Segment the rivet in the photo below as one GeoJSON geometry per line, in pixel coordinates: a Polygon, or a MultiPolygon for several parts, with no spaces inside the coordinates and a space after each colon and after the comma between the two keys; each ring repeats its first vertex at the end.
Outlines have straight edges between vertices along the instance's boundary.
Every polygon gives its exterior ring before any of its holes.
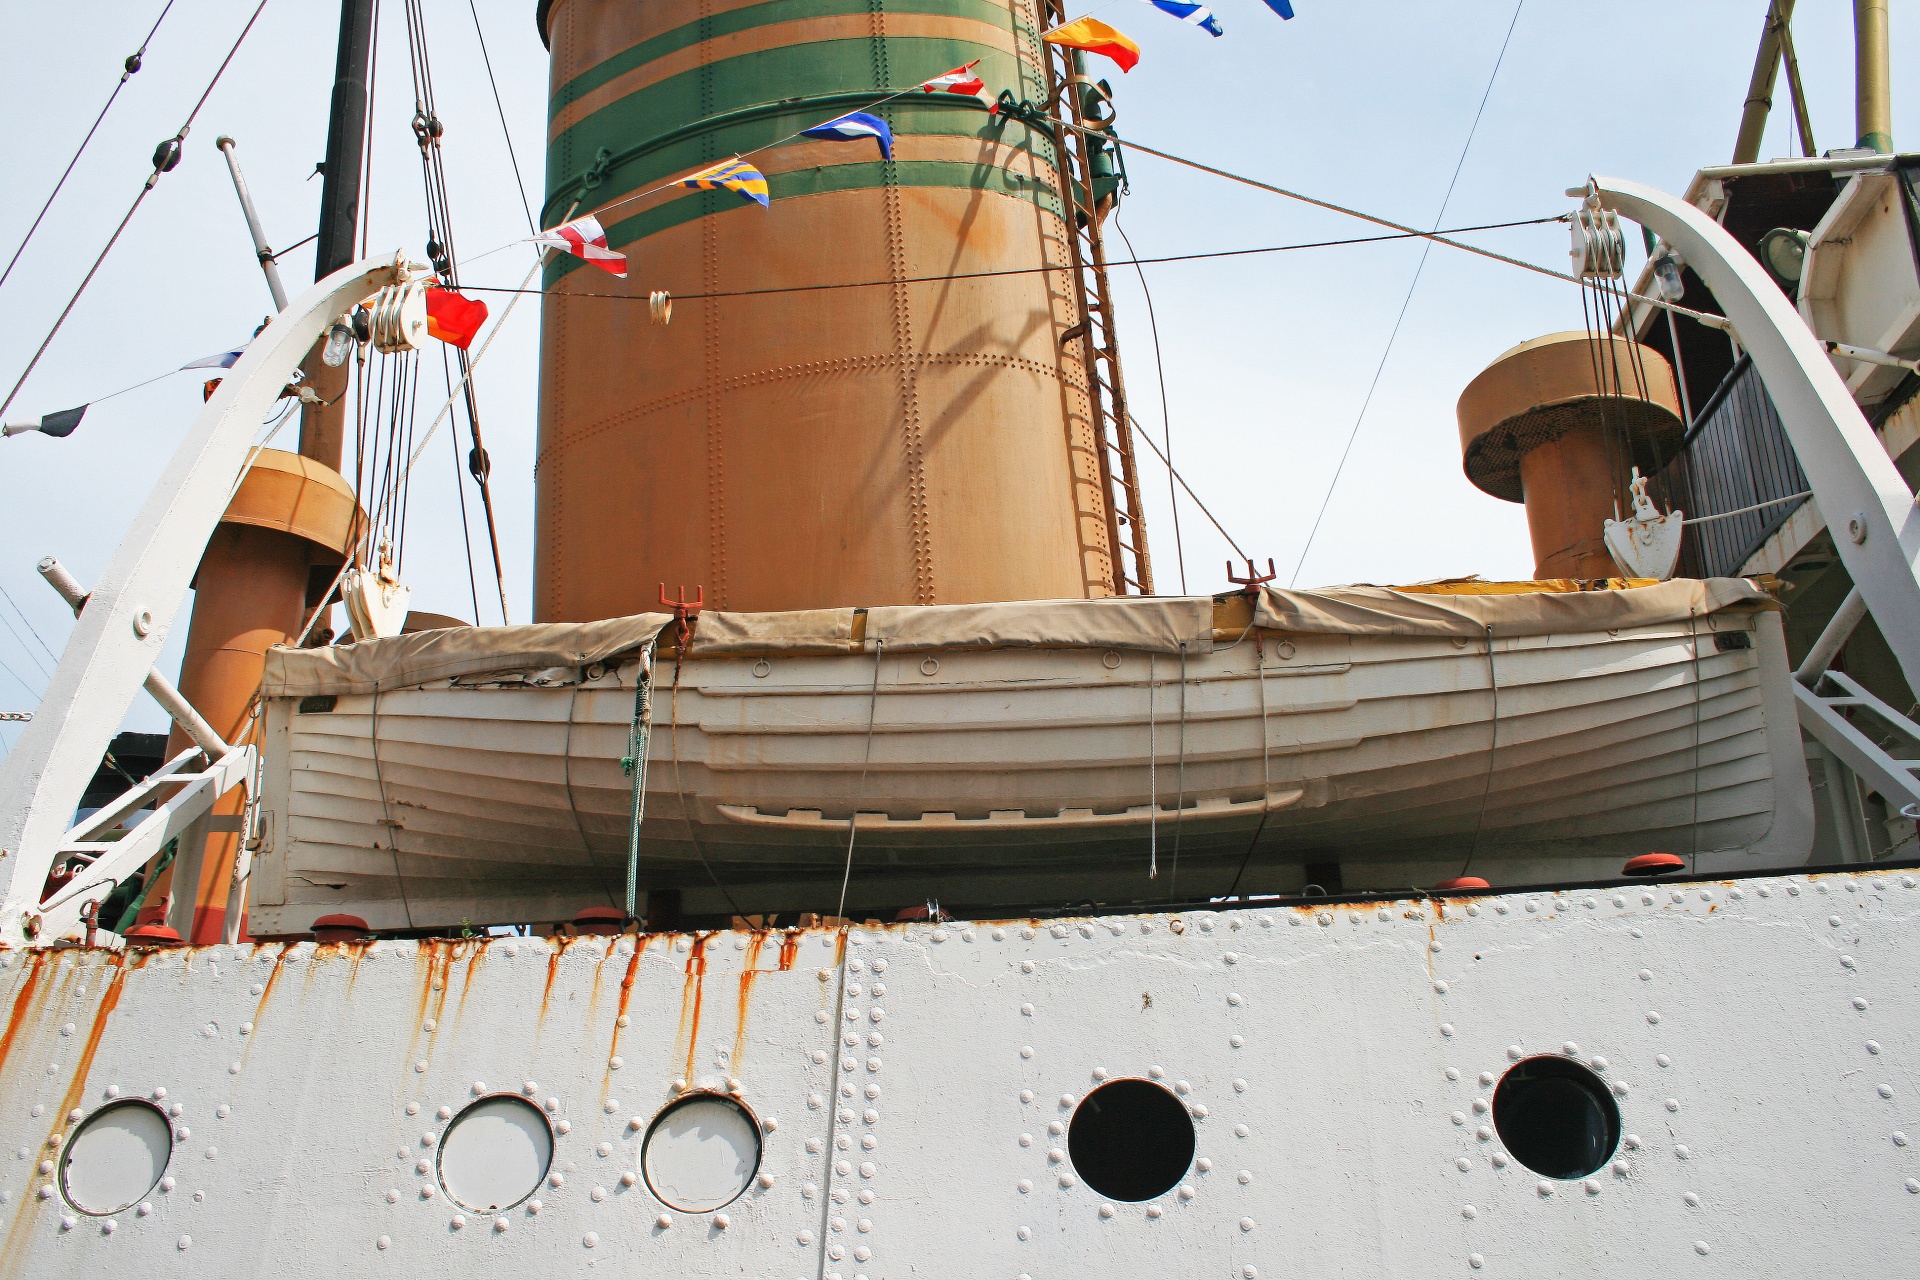
{"type": "Polygon", "coordinates": [[[1177,1194],[1180,1199],[1185,1200],[1192,1200],[1197,1193],[1192,1186],[1183,1184],[1178,1189],[1177,1194]]]}
{"type": "Polygon", "coordinates": [[[396,1188],[390,1188],[385,1194],[388,1203],[393,1204],[397,1204],[401,1198],[401,1192],[396,1188]]]}
{"type": "Polygon", "coordinates": [[[1579,1057],[1579,1046],[1574,1042],[1570,1041],[1563,1044],[1562,1049],[1563,1055],[1570,1057],[1579,1057]]]}
{"type": "Polygon", "coordinates": [[[1469,1255],[1468,1259],[1470,1267],[1477,1270],[1482,1268],[1484,1264],[1484,1260],[1481,1254],[1475,1253],[1469,1255]]]}
{"type": "Polygon", "coordinates": [[[860,1175],[865,1178],[873,1178],[877,1173],[877,1165],[870,1161],[864,1162],[859,1166],[860,1175]]]}
{"type": "Polygon", "coordinates": [[[1156,1204],[1150,1204],[1146,1210],[1146,1216],[1150,1219],[1157,1219],[1162,1216],[1163,1212],[1162,1207],[1156,1204]]]}
{"type": "Polygon", "coordinates": [[[1031,1104],[1034,1100],[1035,1096],[1032,1090],[1023,1089],[1018,1094],[1019,1099],[1022,1103],[1031,1104]]]}
{"type": "Polygon", "coordinates": [[[1476,1139],[1483,1142],[1491,1141],[1494,1135],[1493,1131],[1490,1127],[1482,1126],[1476,1130],[1476,1139]]]}
{"type": "Polygon", "coordinates": [[[177,1184],[173,1177],[168,1176],[162,1178],[159,1184],[159,1189],[164,1193],[171,1192],[177,1184]]]}
{"type": "Polygon", "coordinates": [[[558,1188],[564,1185],[565,1179],[564,1173],[556,1170],[549,1174],[548,1179],[551,1186],[558,1188]]]}
{"type": "Polygon", "coordinates": [[[1665,1108],[1671,1113],[1677,1113],[1681,1107],[1676,1098],[1667,1098],[1664,1103],[1665,1108]]]}
{"type": "Polygon", "coordinates": [[[1710,1246],[1708,1242],[1704,1241],[1696,1241],[1694,1244],[1694,1249],[1696,1253],[1702,1256],[1709,1254],[1710,1250],[1710,1246]]]}
{"type": "Polygon", "coordinates": [[[1867,1000],[1861,997],[1855,997],[1851,1002],[1854,1008],[1859,1011],[1864,1011],[1869,1007],[1867,1000]]]}
{"type": "Polygon", "coordinates": [[[1250,1232],[1254,1229],[1256,1224],[1252,1218],[1242,1218],[1239,1222],[1240,1229],[1244,1232],[1250,1232]]]}
{"type": "Polygon", "coordinates": [[[714,1215],[712,1219],[713,1225],[717,1228],[723,1230],[727,1229],[730,1225],[730,1217],[726,1214],[720,1213],[714,1215]]]}
{"type": "Polygon", "coordinates": [[[1684,1145],[1677,1145],[1674,1149],[1674,1153],[1677,1158],[1684,1159],[1690,1158],[1690,1149],[1684,1145]]]}
{"type": "Polygon", "coordinates": [[[1175,1081],[1174,1088],[1174,1092],[1179,1095],[1184,1096],[1190,1094],[1192,1090],[1190,1083],[1184,1080],[1175,1081]]]}
{"type": "Polygon", "coordinates": [[[1842,923],[1842,918],[1837,915],[1829,917],[1828,922],[1830,927],[1837,928],[1841,927],[1842,923]]]}
{"type": "Polygon", "coordinates": [[[599,1242],[599,1238],[596,1232],[587,1232],[582,1239],[582,1243],[585,1248],[591,1249],[596,1247],[599,1242]]]}
{"type": "Polygon", "coordinates": [[[1453,1124],[1457,1126],[1464,1126],[1467,1122],[1467,1118],[1465,1114],[1458,1111],[1451,1112],[1450,1118],[1453,1124]]]}
{"type": "Polygon", "coordinates": [[[1484,1087],[1490,1086],[1495,1082],[1495,1077],[1492,1072],[1481,1072],[1477,1078],[1479,1084],[1484,1087]]]}
{"type": "Polygon", "coordinates": [[[1464,1219],[1469,1220],[1473,1220],[1477,1218],[1477,1210],[1471,1205],[1467,1205],[1462,1208],[1461,1212],[1464,1219]]]}
{"type": "MultiPolygon", "coordinates": [[[[424,1074],[428,1068],[428,1064],[426,1060],[418,1060],[414,1065],[414,1069],[416,1073],[424,1074]]],[[[237,1062],[234,1066],[238,1066],[237,1062]]]]}
{"type": "Polygon", "coordinates": [[[1023,1194],[1031,1193],[1033,1185],[1029,1179],[1020,1179],[1016,1184],[1016,1190],[1023,1194]]]}
{"type": "Polygon", "coordinates": [[[1253,1174],[1248,1170],[1242,1169],[1236,1175],[1237,1181],[1242,1185],[1249,1185],[1253,1180],[1253,1174]]]}
{"type": "Polygon", "coordinates": [[[1004,941],[1006,936],[1006,932],[1004,928],[995,927],[992,932],[992,938],[996,941],[1004,941]]]}
{"type": "Polygon", "coordinates": [[[1489,1103],[1484,1099],[1475,1099],[1472,1104],[1472,1110],[1478,1114],[1484,1114],[1488,1112],[1490,1108],[1489,1103]]]}
{"type": "Polygon", "coordinates": [[[1460,1078],[1460,1073],[1458,1069],[1453,1067],[1447,1067],[1443,1073],[1446,1079],[1450,1081],[1458,1081],[1460,1078]]]}
{"type": "Polygon", "coordinates": [[[1878,1093],[1881,1098],[1890,1100],[1893,1096],[1893,1090],[1890,1085],[1882,1084],[1876,1087],[1878,1093]]]}
{"type": "Polygon", "coordinates": [[[1049,1134],[1056,1136],[1062,1135],[1065,1131],[1065,1125],[1059,1121],[1052,1121],[1047,1127],[1049,1134]]]}
{"type": "Polygon", "coordinates": [[[1233,1131],[1235,1136],[1239,1138],[1245,1138],[1250,1135],[1250,1130],[1248,1126],[1244,1124],[1240,1124],[1235,1126],[1233,1131]]]}
{"type": "Polygon", "coordinates": [[[1554,1191],[1554,1186],[1548,1181],[1543,1179],[1537,1182],[1536,1189],[1538,1195],[1544,1198],[1552,1195],[1554,1191]]]}
{"type": "Polygon", "coordinates": [[[1591,1196],[1597,1195],[1601,1193],[1601,1186],[1596,1180],[1589,1178],[1584,1181],[1583,1186],[1586,1193],[1591,1196]]]}
{"type": "Polygon", "coordinates": [[[1509,1059],[1513,1061],[1517,1061],[1523,1056],[1523,1052],[1520,1046],[1516,1045],[1509,1045],[1506,1050],[1506,1054],[1509,1059]]]}
{"type": "Polygon", "coordinates": [[[1069,1094],[1061,1094],[1058,1105],[1062,1108],[1072,1108],[1075,1103],[1075,1099],[1073,1095],[1069,1094]]]}
{"type": "Polygon", "coordinates": [[[1230,1046],[1237,1049],[1243,1047],[1245,1042],[1243,1037],[1239,1035],[1234,1035],[1229,1038],[1230,1046]]]}
{"type": "Polygon", "coordinates": [[[1109,1072],[1104,1066],[1096,1066],[1091,1073],[1092,1077],[1097,1080],[1104,1080],[1108,1078],[1109,1072]]]}
{"type": "Polygon", "coordinates": [[[1448,983],[1443,980],[1436,980],[1432,985],[1435,992],[1441,994],[1446,994],[1449,989],[1448,983]]]}
{"type": "Polygon", "coordinates": [[[1023,1225],[1018,1228],[1016,1232],[1017,1238],[1022,1241],[1026,1241],[1031,1239],[1031,1231],[1029,1227],[1023,1225]]]}
{"type": "Polygon", "coordinates": [[[454,1214],[450,1221],[450,1226],[456,1230],[464,1228],[466,1220],[463,1214],[454,1214]]]}
{"type": "Polygon", "coordinates": [[[1490,1157],[1490,1162],[1493,1167],[1497,1169],[1505,1168],[1509,1162],[1508,1158],[1504,1152],[1495,1150],[1490,1157]]]}
{"type": "Polygon", "coordinates": [[[1638,1149],[1641,1145],[1641,1140],[1637,1135],[1629,1133],[1623,1139],[1624,1146],[1631,1150],[1638,1149]]]}
{"type": "Polygon", "coordinates": [[[1034,1016],[1034,1006],[1029,1003],[1023,1003],[1020,1007],[1020,1012],[1023,1016],[1030,1017],[1034,1016]]]}
{"type": "Polygon", "coordinates": [[[471,1087],[472,1093],[477,1096],[482,1095],[487,1091],[484,1081],[475,1081],[471,1087]]]}
{"type": "Polygon", "coordinates": [[[1669,1055],[1663,1053],[1656,1056],[1656,1063],[1663,1068],[1670,1066],[1672,1061],[1669,1055]]]}
{"type": "Polygon", "coordinates": [[[423,1176],[432,1172],[432,1161],[425,1159],[421,1159],[416,1166],[416,1172],[423,1176]]]}
{"type": "Polygon", "coordinates": [[[438,1118],[444,1121],[452,1118],[452,1108],[448,1106],[443,1106],[437,1109],[436,1114],[438,1118]]]}
{"type": "Polygon", "coordinates": [[[1468,1171],[1471,1167],[1471,1161],[1464,1157],[1461,1157],[1456,1160],[1456,1166],[1459,1171],[1464,1172],[1468,1171]]]}
{"type": "Polygon", "coordinates": [[[1909,1193],[1920,1194],[1920,1179],[1909,1178],[1905,1182],[1905,1188],[1909,1193]]]}

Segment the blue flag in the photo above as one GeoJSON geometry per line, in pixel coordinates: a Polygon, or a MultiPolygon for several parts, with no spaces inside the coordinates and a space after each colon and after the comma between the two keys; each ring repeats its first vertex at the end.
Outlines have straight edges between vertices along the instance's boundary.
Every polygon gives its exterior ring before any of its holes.
{"type": "MultiPolygon", "coordinates": [[[[1195,3],[1187,3],[1182,0],[1146,0],[1154,7],[1163,12],[1199,27],[1215,37],[1223,36],[1224,31],[1217,19],[1206,5],[1195,3]]],[[[1287,0],[1278,0],[1284,4],[1287,0]]]]}
{"type": "Polygon", "coordinates": [[[1284,20],[1291,20],[1295,15],[1290,0],[1264,0],[1268,7],[1284,20]]]}
{"type": "Polygon", "coordinates": [[[853,112],[802,131],[803,137],[840,141],[855,141],[865,138],[874,138],[879,144],[884,159],[891,160],[892,134],[889,125],[882,119],[866,112],[853,112]]]}

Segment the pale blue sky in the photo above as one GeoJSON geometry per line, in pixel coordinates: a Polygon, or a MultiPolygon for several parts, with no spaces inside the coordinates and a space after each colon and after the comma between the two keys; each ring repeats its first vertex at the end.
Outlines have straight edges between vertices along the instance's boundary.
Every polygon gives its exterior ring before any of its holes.
{"type": "MultiPolygon", "coordinates": [[[[1220,0],[1221,40],[1127,0],[1097,10],[1143,46],[1142,64],[1115,80],[1122,136],[1419,226],[1432,223],[1514,8],[1512,0],[1297,0],[1298,19],[1282,24],[1257,0],[1220,0]]],[[[1147,268],[1157,307],[1176,461],[1247,551],[1292,571],[1421,253],[1414,242],[1147,268]]],[[[161,181],[7,416],[61,410],[244,339],[270,308],[214,137],[232,133],[275,248],[312,233],[321,183],[306,178],[322,154],[338,14],[315,0],[274,0],[187,140],[185,162],[161,181]]],[[[1766,0],[1528,0],[1444,221],[1454,226],[1563,213],[1565,189],[1597,170],[1680,191],[1696,168],[1728,160],[1766,0]]],[[[1461,478],[1453,408],[1460,388],[1498,352],[1533,335],[1581,325],[1575,289],[1445,248],[1435,248],[1300,583],[1401,582],[1454,574],[1525,577],[1532,567],[1521,509],[1483,497],[1461,478]]],[[[71,623],[32,565],[52,553],[90,582],[200,403],[197,378],[184,374],[97,408],[69,440],[30,436],[0,442],[0,582],[57,652],[71,623]]],[[[181,0],[0,298],[0,377],[11,383],[146,175],[151,148],[175,129],[252,8],[252,0],[181,0]]],[[[162,1],[92,0],[85,7],[9,5],[0,15],[1,260],[5,261],[162,1]]],[[[1142,256],[1367,234],[1366,225],[1135,154],[1121,220],[1142,256]]],[[[525,232],[466,0],[425,0],[459,243],[467,257],[525,232]]],[[[528,618],[537,320],[524,305],[479,374],[516,621],[528,618]]],[[[371,246],[421,248],[424,227],[401,11],[390,3],[376,105],[371,246]]],[[[408,564],[417,608],[472,615],[454,505],[454,456],[441,444],[417,478],[408,564]]],[[[525,175],[539,184],[547,68],[528,0],[483,0],[478,6],[525,175]]],[[[1801,0],[1795,29],[1820,146],[1853,142],[1851,5],[1843,0],[1801,0]]],[[[1160,412],[1147,318],[1132,269],[1117,272],[1122,342],[1137,415],[1158,432],[1160,412]]],[[[31,710],[51,658],[0,626],[0,682],[0,710],[31,710]]],[[[1226,546],[1189,504],[1182,507],[1188,587],[1220,589],[1226,546]]],[[[1161,591],[1181,585],[1163,471],[1148,461],[1149,517],[1161,591]]],[[[1485,234],[1478,241],[1550,266],[1564,263],[1566,229],[1553,225],[1485,234]]],[[[1920,65],[1920,4],[1893,0],[1893,67],[1920,65]]],[[[499,254],[467,272],[473,283],[513,284],[525,267],[518,254],[499,254]]],[[[1920,139],[1920,116],[1895,71],[1895,141],[1920,139]]],[[[1783,81],[1762,157],[1790,153],[1783,81]]],[[[284,262],[290,288],[311,280],[310,252],[284,262]]],[[[142,698],[128,725],[159,729],[162,715],[142,698]]],[[[179,625],[164,666],[178,664],[179,625]]]]}

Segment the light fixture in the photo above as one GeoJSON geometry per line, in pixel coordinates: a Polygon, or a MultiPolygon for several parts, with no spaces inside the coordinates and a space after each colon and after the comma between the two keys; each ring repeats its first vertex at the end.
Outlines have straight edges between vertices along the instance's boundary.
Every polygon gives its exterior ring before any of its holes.
{"type": "Polygon", "coordinates": [[[1808,232],[1792,228],[1778,227],[1764,233],[1756,247],[1756,255],[1761,262],[1789,294],[1797,294],[1803,273],[1810,236],[1808,232]]]}
{"type": "Polygon", "coordinates": [[[352,328],[343,322],[336,322],[328,331],[322,353],[323,362],[327,367],[337,368],[344,364],[355,344],[355,336],[352,328]]]}

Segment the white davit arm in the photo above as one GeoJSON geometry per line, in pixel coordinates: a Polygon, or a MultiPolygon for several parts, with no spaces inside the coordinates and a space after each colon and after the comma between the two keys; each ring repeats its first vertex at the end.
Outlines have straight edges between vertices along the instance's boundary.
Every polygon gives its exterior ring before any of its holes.
{"type": "Polygon", "coordinates": [[[408,280],[412,264],[400,255],[353,264],[317,283],[257,334],[191,425],[166,470],[152,488],[81,613],[34,719],[0,766],[0,940],[18,942],[26,914],[39,903],[44,882],[82,793],[162,648],[203,552],[221,518],[260,424],[269,414],[298,365],[334,322],[386,286],[408,280]]]}
{"type": "Polygon", "coordinates": [[[1920,516],[1913,495],[1827,357],[1826,349],[1757,260],[1714,220],[1677,197],[1637,183],[1596,176],[1589,181],[1602,206],[1643,225],[1675,247],[1713,293],[1763,379],[1844,564],[1900,664],[1909,686],[1920,691],[1920,516]]]}

